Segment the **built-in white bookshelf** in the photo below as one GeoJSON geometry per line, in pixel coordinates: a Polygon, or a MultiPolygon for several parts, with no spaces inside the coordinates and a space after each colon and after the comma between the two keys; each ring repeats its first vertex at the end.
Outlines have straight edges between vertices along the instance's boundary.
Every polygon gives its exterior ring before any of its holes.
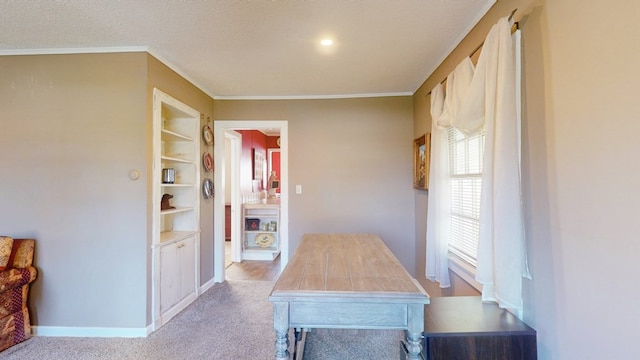
{"type": "Polygon", "coordinates": [[[199,265],[200,208],[199,193],[200,173],[200,113],[192,108],[158,89],[153,90],[153,149],[152,206],[153,230],[152,243],[154,284],[153,289],[154,327],[160,327],[197,298],[199,265]]]}

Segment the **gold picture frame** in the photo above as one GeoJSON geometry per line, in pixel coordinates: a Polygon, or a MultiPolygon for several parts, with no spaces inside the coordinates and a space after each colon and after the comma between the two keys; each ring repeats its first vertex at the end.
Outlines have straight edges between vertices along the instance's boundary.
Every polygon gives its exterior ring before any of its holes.
{"type": "Polygon", "coordinates": [[[414,188],[422,190],[428,190],[429,180],[430,152],[431,133],[427,133],[414,140],[414,179],[413,184],[414,188]]]}

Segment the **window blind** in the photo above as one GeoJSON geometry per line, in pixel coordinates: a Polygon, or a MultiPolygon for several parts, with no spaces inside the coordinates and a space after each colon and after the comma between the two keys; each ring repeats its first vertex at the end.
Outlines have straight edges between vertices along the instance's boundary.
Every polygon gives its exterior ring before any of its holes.
{"type": "Polygon", "coordinates": [[[459,259],[474,267],[476,264],[479,230],[480,196],[482,183],[482,160],[484,144],[484,132],[474,136],[466,137],[458,130],[452,127],[448,131],[450,164],[451,204],[451,237],[449,243],[449,251],[459,259]]]}

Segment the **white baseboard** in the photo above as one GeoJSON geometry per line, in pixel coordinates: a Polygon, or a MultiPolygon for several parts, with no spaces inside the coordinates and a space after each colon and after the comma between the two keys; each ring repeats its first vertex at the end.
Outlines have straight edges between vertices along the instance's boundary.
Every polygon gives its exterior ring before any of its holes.
{"type": "Polygon", "coordinates": [[[212,287],[213,287],[216,282],[213,278],[207,282],[200,287],[200,294],[202,294],[208,290],[212,287]]]}
{"type": "Polygon", "coordinates": [[[34,336],[69,337],[114,337],[131,338],[146,337],[153,331],[151,326],[144,328],[106,328],[84,327],[69,327],[47,326],[32,326],[32,332],[34,336]]]}
{"type": "MultiPolygon", "coordinates": [[[[34,336],[67,337],[110,337],[133,338],[146,337],[153,332],[153,325],[150,325],[145,328],[107,328],[85,327],[71,327],[49,326],[32,326],[32,332],[34,336]]],[[[211,279],[200,287],[200,295],[215,285],[216,281],[211,279]]],[[[186,305],[190,304],[193,300],[192,298],[186,305]]]]}

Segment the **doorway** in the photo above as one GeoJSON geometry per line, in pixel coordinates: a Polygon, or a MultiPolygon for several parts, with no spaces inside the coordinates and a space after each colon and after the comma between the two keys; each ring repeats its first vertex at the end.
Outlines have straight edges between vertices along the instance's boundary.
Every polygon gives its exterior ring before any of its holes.
{"type": "Polygon", "coordinates": [[[242,134],[233,130],[225,130],[224,134],[225,138],[225,155],[223,172],[224,176],[224,189],[225,205],[225,264],[225,270],[231,262],[241,262],[241,247],[238,243],[238,237],[231,238],[232,230],[238,228],[238,215],[237,211],[231,212],[232,195],[237,192],[232,191],[233,186],[239,182],[240,174],[240,166],[242,147],[242,134]],[[232,220],[227,222],[227,216],[232,220]]]}
{"type": "MultiPolygon", "coordinates": [[[[214,121],[214,186],[215,190],[214,211],[214,282],[221,282],[225,281],[225,204],[231,203],[231,237],[232,256],[235,261],[239,261],[241,256],[241,233],[242,229],[240,220],[241,198],[240,187],[233,185],[240,183],[241,135],[236,130],[278,131],[280,135],[280,181],[284,184],[288,184],[288,134],[287,121],[214,121]],[[230,146],[226,148],[225,143],[228,138],[230,146]],[[232,152],[227,156],[226,151],[232,152]]],[[[280,269],[284,268],[288,261],[288,196],[287,185],[280,189],[281,205],[280,218],[280,269]]]]}

